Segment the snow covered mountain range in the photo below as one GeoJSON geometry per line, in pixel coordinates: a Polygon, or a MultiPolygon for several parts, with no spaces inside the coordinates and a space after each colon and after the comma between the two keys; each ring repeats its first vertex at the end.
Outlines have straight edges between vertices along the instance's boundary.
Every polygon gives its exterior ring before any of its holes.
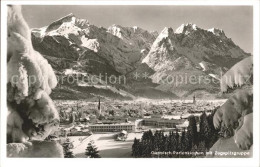
{"type": "Polygon", "coordinates": [[[137,97],[156,98],[169,98],[186,97],[194,94],[217,94],[220,90],[218,82],[205,83],[204,81],[196,84],[188,82],[183,83],[169,82],[169,79],[176,79],[181,76],[189,78],[193,76],[196,78],[201,76],[204,80],[208,78],[214,81],[218,81],[221,73],[226,71],[239,61],[251,55],[245,52],[230,39],[225,34],[223,30],[214,28],[207,30],[202,29],[194,24],[183,24],[174,31],[171,27],[165,27],[159,35],[156,31],[151,32],[138,27],[126,27],[119,25],[113,25],[107,28],[94,26],[85,19],[80,19],[72,14],[70,14],[44,27],[32,29],[32,40],[34,48],[46,57],[56,72],[57,76],[65,76],[69,74],[79,74],[90,76],[97,76],[101,74],[108,76],[122,76],[126,77],[126,83],[112,83],[106,84],[104,79],[94,84],[79,83],[73,84],[68,84],[67,82],[56,89],[53,94],[54,98],[90,98],[98,96],[113,98],[121,98],[132,99],[137,97]]]}

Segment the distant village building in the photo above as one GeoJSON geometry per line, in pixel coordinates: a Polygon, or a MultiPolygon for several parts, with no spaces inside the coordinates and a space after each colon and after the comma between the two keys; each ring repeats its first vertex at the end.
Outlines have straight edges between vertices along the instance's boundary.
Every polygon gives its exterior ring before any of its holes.
{"type": "Polygon", "coordinates": [[[143,125],[146,126],[153,126],[160,127],[175,128],[177,124],[178,125],[181,124],[185,121],[184,120],[178,119],[170,119],[172,120],[157,118],[153,118],[149,119],[143,119],[143,125]]]}
{"type": "Polygon", "coordinates": [[[124,130],[129,132],[134,131],[135,131],[135,123],[120,123],[116,124],[97,124],[89,125],[89,129],[93,132],[113,132],[120,131],[124,130]]]}
{"type": "Polygon", "coordinates": [[[193,97],[193,101],[191,102],[183,102],[179,105],[178,106],[178,107],[182,107],[186,106],[195,105],[196,103],[196,97],[194,93],[193,97]]]}
{"type": "Polygon", "coordinates": [[[81,130],[80,127],[74,127],[70,129],[70,133],[73,135],[80,131],[81,130]]]}
{"type": "Polygon", "coordinates": [[[79,119],[80,122],[86,122],[84,123],[89,122],[90,122],[90,119],[84,112],[81,117],[79,119]]]}
{"type": "Polygon", "coordinates": [[[74,127],[70,129],[69,128],[69,132],[68,135],[73,136],[86,136],[90,134],[89,131],[89,129],[87,128],[85,128],[81,126],[76,126],[74,127]]]}

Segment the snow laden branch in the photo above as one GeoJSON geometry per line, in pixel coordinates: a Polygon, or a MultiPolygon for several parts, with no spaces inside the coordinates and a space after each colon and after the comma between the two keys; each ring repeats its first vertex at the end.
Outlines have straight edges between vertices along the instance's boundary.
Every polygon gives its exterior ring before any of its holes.
{"type": "Polygon", "coordinates": [[[233,66],[230,70],[225,73],[221,79],[221,91],[225,93],[228,92],[233,92],[233,94],[217,111],[214,116],[213,121],[214,125],[216,129],[232,129],[234,132],[234,141],[238,148],[245,150],[249,150],[253,144],[253,93],[252,89],[253,81],[253,55],[244,59],[233,66]]]}
{"type": "MultiPolygon", "coordinates": [[[[44,157],[62,157],[62,147],[54,143],[46,143],[43,140],[57,129],[59,125],[59,115],[52,100],[49,96],[53,88],[55,88],[57,84],[57,80],[54,71],[47,61],[41,54],[34,50],[32,45],[30,31],[28,26],[22,15],[20,6],[13,6],[11,4],[8,8],[8,42],[7,65],[7,102],[8,106],[7,127],[7,135],[8,141],[7,150],[13,152],[18,151],[17,156],[29,155],[32,156],[40,155],[44,157]],[[55,150],[53,156],[46,152],[47,147],[51,147],[55,150]],[[43,147],[44,144],[46,146],[40,154],[39,151],[35,152],[35,148],[43,147]]],[[[11,157],[15,155],[9,152],[11,157]]]]}

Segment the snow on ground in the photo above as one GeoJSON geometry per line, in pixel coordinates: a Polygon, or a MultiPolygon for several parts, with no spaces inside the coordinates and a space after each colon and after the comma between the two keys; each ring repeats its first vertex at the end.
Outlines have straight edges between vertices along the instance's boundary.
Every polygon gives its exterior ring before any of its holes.
{"type": "Polygon", "coordinates": [[[219,77],[217,75],[213,74],[209,74],[210,76],[214,78],[219,80],[219,77]]]}
{"type": "Polygon", "coordinates": [[[91,39],[87,38],[84,36],[82,36],[81,39],[82,43],[81,46],[82,46],[94,51],[94,52],[98,52],[98,51],[100,48],[99,43],[97,39],[91,39]]]}
{"type": "Polygon", "coordinates": [[[206,71],[206,66],[204,62],[200,62],[199,64],[201,67],[202,69],[203,67],[203,71],[206,71]]]}
{"type": "Polygon", "coordinates": [[[88,140],[86,139],[90,137],[88,136],[70,136],[68,137],[69,139],[72,143],[74,147],[75,148],[76,148],[82,144],[81,140],[82,141],[84,142],[84,140],[88,140]]]}
{"type": "Polygon", "coordinates": [[[47,26],[44,27],[36,29],[32,29],[32,32],[38,32],[41,38],[45,36],[45,32],[47,28],[47,26]]]}
{"type": "MultiPolygon", "coordinates": [[[[219,36],[222,34],[223,34],[223,30],[222,29],[214,28],[210,28],[212,29],[208,29],[207,31],[212,32],[214,35],[219,36]]],[[[221,40],[221,42],[222,42],[222,41],[221,40]]]]}
{"type": "Polygon", "coordinates": [[[77,158],[86,158],[85,154],[85,150],[88,144],[92,139],[97,147],[102,158],[131,158],[132,146],[134,138],[141,139],[142,135],[142,133],[129,133],[126,141],[115,141],[113,136],[117,133],[104,133],[102,134],[94,134],[88,138],[83,141],[82,143],[72,150],[74,154],[77,158]]]}
{"type": "Polygon", "coordinates": [[[208,29],[208,31],[213,33],[214,34],[215,34],[214,30],[215,32],[215,28],[210,28],[212,29],[208,29]]]}
{"type": "Polygon", "coordinates": [[[146,50],[147,49],[142,49],[140,52],[140,53],[144,53],[146,50]]]}
{"type": "Polygon", "coordinates": [[[183,31],[185,25],[183,24],[175,30],[176,35],[177,34],[181,34],[183,31]]]}
{"type": "Polygon", "coordinates": [[[71,75],[76,74],[77,75],[81,74],[82,75],[87,76],[87,73],[80,72],[72,69],[65,69],[64,74],[67,75],[71,75]]]}

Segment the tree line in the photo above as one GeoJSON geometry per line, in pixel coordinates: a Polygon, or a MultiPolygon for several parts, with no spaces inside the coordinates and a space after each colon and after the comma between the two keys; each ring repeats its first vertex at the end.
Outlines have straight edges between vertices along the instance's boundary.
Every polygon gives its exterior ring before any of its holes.
{"type": "MultiPolygon", "coordinates": [[[[100,154],[99,153],[98,149],[95,145],[94,141],[92,139],[88,144],[85,150],[85,154],[86,158],[101,158],[100,154]]],[[[69,141],[65,142],[62,144],[63,148],[64,158],[76,158],[72,150],[71,151],[72,146],[71,148],[71,142],[68,140],[69,141]]]]}
{"type": "Polygon", "coordinates": [[[144,133],[141,139],[136,139],[135,137],[132,147],[132,156],[138,158],[138,157],[143,158],[157,157],[168,158],[185,158],[200,157],[204,157],[209,150],[218,139],[219,137],[218,131],[214,129],[213,121],[213,117],[215,110],[208,115],[204,111],[199,118],[199,121],[197,122],[195,116],[191,115],[188,119],[189,123],[188,127],[180,131],[177,129],[166,134],[162,131],[155,131],[155,134],[150,130],[144,133]],[[198,125],[199,130],[197,128],[197,123],[198,125]]]}

